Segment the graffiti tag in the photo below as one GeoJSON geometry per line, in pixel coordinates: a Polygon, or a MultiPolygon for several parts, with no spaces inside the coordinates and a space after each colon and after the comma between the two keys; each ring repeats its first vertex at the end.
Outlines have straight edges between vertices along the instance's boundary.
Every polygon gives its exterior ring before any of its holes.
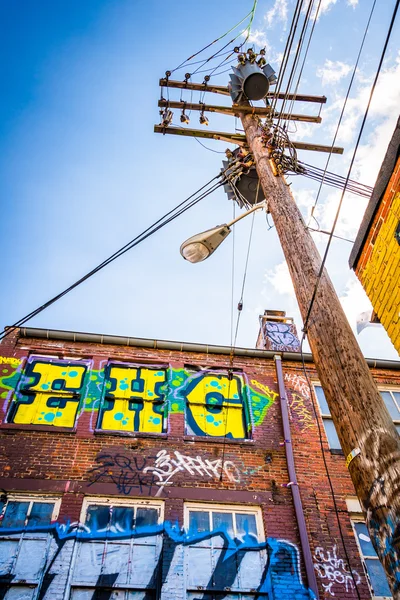
{"type": "Polygon", "coordinates": [[[297,415],[302,431],[306,431],[306,430],[314,427],[314,421],[312,416],[310,412],[305,405],[303,398],[297,394],[292,394],[292,399],[289,404],[289,408],[297,415]]]}
{"type": "Polygon", "coordinates": [[[101,454],[96,457],[97,465],[90,470],[91,478],[90,485],[99,482],[110,482],[116,485],[119,492],[125,495],[129,495],[135,490],[142,494],[151,495],[153,486],[157,486],[156,498],[162,495],[165,487],[173,485],[173,479],[179,472],[185,472],[196,478],[219,479],[222,473],[230,483],[240,483],[240,474],[239,470],[233,461],[218,459],[214,460],[204,459],[200,456],[192,457],[176,451],[170,453],[165,450],[160,450],[156,456],[144,457],[129,457],[118,453],[114,455],[108,454],[101,454]]]}
{"type": "Polygon", "coordinates": [[[332,596],[336,596],[332,588],[336,584],[345,586],[346,592],[355,589],[355,584],[359,585],[361,581],[360,575],[355,570],[349,571],[349,569],[342,559],[338,558],[336,544],[331,551],[326,551],[321,547],[317,547],[314,556],[314,567],[320,579],[322,579],[322,585],[325,591],[332,596]]]}
{"type": "Polygon", "coordinates": [[[310,391],[308,383],[306,378],[295,373],[291,373],[285,372],[284,377],[285,381],[295,390],[305,398],[310,400],[310,391]]]}
{"type": "Polygon", "coordinates": [[[173,484],[172,478],[178,473],[184,471],[195,477],[197,476],[204,477],[211,479],[219,479],[222,473],[226,475],[228,481],[235,483],[240,483],[240,473],[234,462],[229,460],[222,463],[221,459],[212,460],[204,459],[200,456],[192,457],[184,455],[177,451],[170,454],[164,449],[158,452],[154,465],[145,467],[144,472],[152,472],[158,479],[155,484],[161,487],[156,496],[161,494],[165,486],[173,484]]]}

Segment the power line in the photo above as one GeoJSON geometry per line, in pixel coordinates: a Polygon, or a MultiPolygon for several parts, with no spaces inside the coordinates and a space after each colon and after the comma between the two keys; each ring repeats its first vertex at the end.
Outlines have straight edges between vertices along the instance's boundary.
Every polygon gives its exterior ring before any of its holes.
{"type": "MultiPolygon", "coordinates": [[[[376,0],[374,0],[371,9],[369,17],[366,25],[354,68],[349,84],[346,95],[333,139],[332,141],[331,150],[327,158],[325,166],[325,171],[322,177],[313,208],[312,207],[310,221],[314,216],[314,212],[319,200],[319,198],[329,163],[332,155],[332,151],[336,141],[350,93],[356,73],[361,55],[363,49],[369,26],[375,8],[376,0]]],[[[349,180],[350,170],[346,182],[346,187],[349,180]]]]}
{"type": "Polygon", "coordinates": [[[396,0],[396,2],[387,34],[374,80],[371,89],[367,106],[363,118],[351,161],[346,179],[346,183],[340,199],[329,238],[327,244],[315,285],[303,328],[303,340],[307,332],[308,323],[315,299],[319,284],[324,268],[325,263],[327,258],[340,212],[344,196],[358,149],[361,138],[369,111],[372,99],[380,73],[395,20],[399,6],[400,0],[396,0]]]}
{"type": "Polygon", "coordinates": [[[187,198],[173,209],[168,212],[145,230],[90,271],[67,288],[28,314],[18,320],[11,326],[4,329],[0,334],[0,341],[17,328],[21,326],[50,306],[91,277],[102,269],[158,231],[163,227],[178,217],[220,187],[224,185],[224,181],[212,183],[223,176],[225,172],[221,172],[204,185],[198,190],[187,198]]]}

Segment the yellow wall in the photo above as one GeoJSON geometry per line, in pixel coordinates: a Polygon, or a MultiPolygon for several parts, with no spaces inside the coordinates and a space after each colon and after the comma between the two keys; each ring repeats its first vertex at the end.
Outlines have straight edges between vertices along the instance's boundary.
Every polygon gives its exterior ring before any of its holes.
{"type": "Polygon", "coordinates": [[[360,280],[370,299],[374,309],[396,349],[400,354],[400,246],[395,237],[395,232],[400,220],[400,191],[396,192],[385,220],[380,227],[369,258],[364,267],[358,273],[360,280]]]}

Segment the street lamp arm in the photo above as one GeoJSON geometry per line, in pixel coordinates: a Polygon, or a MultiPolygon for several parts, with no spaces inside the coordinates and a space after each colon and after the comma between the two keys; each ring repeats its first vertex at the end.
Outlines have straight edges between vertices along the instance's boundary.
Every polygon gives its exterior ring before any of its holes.
{"type": "Polygon", "coordinates": [[[255,212],[257,210],[264,208],[267,210],[268,202],[267,200],[262,201],[262,202],[255,204],[252,208],[248,210],[244,213],[240,215],[226,225],[229,227],[236,223],[247,216],[251,213],[255,212]]]}

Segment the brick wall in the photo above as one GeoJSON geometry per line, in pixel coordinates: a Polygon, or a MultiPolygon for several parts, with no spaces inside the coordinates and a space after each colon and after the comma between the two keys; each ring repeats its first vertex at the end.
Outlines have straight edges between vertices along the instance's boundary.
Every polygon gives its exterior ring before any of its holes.
{"type": "Polygon", "coordinates": [[[400,352],[400,245],[395,238],[395,233],[400,221],[400,158],[399,158],[371,226],[355,271],[372,303],[374,310],[388,334],[397,351],[400,352]]]}
{"type": "MultiPolygon", "coordinates": [[[[184,502],[261,508],[265,534],[274,557],[282,557],[283,550],[293,548],[300,560],[300,586],[295,581],[292,594],[287,593],[287,598],[307,597],[303,562],[287,469],[277,384],[273,359],[236,357],[231,366],[228,356],[50,340],[9,337],[1,352],[4,379],[0,379],[1,416],[0,435],[0,486],[9,494],[52,494],[62,498],[59,524],[79,522],[83,499],[89,496],[114,500],[163,500],[165,522],[182,526],[184,502]],[[32,355],[88,359],[97,372],[109,359],[146,364],[166,364],[178,371],[195,364],[203,369],[242,369],[252,392],[267,396],[270,402],[263,415],[255,415],[257,404],[250,402],[251,437],[245,440],[201,437],[185,434],[185,415],[183,411],[169,414],[167,431],[161,434],[109,432],[96,430],[96,403],[88,410],[79,410],[75,428],[7,423],[9,404],[14,401],[13,386],[17,386],[28,357],[32,355]],[[181,459],[189,468],[175,469],[181,459]],[[175,471],[169,479],[165,474],[175,471]]],[[[355,579],[360,599],[370,598],[345,499],[355,495],[341,454],[331,454],[314,399],[311,395],[300,363],[283,361],[298,482],[320,589],[320,598],[338,597],[344,600],[357,597],[354,585],[355,579]],[[336,508],[333,502],[327,471],[335,494],[336,508]]],[[[162,600],[184,595],[182,554],[185,550],[174,542],[174,557],[162,585],[162,600]]],[[[270,564],[270,599],[283,597],[279,587],[279,569],[270,564]]],[[[374,375],[380,383],[400,384],[399,373],[374,370],[374,375]]],[[[68,584],[57,573],[58,589],[68,590],[68,584]]],[[[307,367],[311,379],[317,380],[313,365],[307,367]]],[[[62,551],[73,556],[73,547],[62,551]]],[[[293,559],[291,579],[295,580],[293,559]]],[[[49,586],[49,599],[55,589],[49,586]]]]}

